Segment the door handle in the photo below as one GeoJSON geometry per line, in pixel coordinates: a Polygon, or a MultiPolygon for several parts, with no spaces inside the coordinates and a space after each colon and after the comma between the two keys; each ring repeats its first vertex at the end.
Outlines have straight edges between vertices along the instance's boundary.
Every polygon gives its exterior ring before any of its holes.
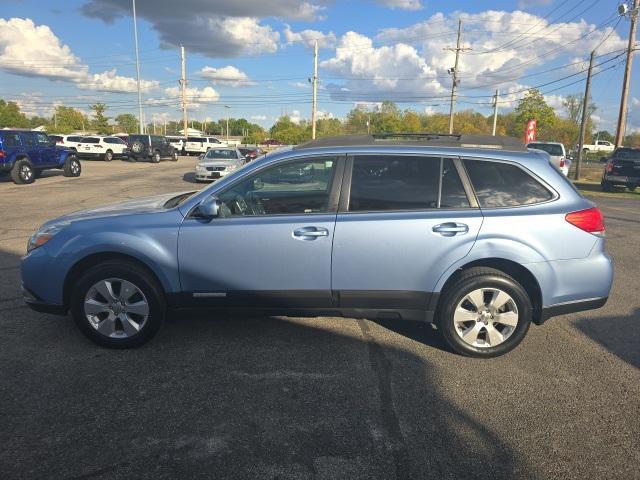
{"type": "Polygon", "coordinates": [[[432,228],[433,232],[438,233],[443,236],[447,237],[451,237],[460,234],[464,234],[468,233],[469,229],[468,225],[459,223],[451,222],[447,222],[442,224],[437,225],[432,228]]]}
{"type": "Polygon", "coordinates": [[[327,229],[310,226],[306,227],[299,228],[293,231],[293,237],[297,239],[304,240],[314,240],[320,237],[326,237],[330,234],[327,229]]]}

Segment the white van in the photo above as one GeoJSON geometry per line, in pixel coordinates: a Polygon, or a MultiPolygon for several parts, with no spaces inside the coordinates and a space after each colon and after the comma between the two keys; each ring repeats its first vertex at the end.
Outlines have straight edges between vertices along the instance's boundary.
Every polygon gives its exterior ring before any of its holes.
{"type": "Polygon", "coordinates": [[[227,146],[226,144],[214,137],[202,136],[189,136],[186,141],[184,149],[186,154],[189,155],[194,154],[198,155],[208,152],[211,148],[218,147],[227,146]]]}

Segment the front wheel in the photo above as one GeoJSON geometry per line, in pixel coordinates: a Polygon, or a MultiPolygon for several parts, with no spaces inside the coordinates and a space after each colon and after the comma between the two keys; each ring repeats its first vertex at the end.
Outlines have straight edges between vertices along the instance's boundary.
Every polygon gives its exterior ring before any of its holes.
{"type": "Polygon", "coordinates": [[[11,171],[11,177],[12,181],[16,184],[30,184],[34,182],[36,177],[34,169],[30,161],[26,159],[21,159],[16,162],[13,167],[11,171]]]}
{"type": "Polygon", "coordinates": [[[81,165],[79,160],[75,156],[71,156],[66,159],[64,164],[63,171],[63,175],[66,177],[79,177],[81,173],[81,165]]]}
{"type": "Polygon", "coordinates": [[[129,348],[138,346],[148,341],[157,333],[164,319],[166,307],[162,290],[155,278],[137,265],[127,262],[112,261],[100,264],[91,268],[79,279],[74,288],[70,304],[72,314],[75,322],[83,334],[99,345],[111,348],[129,348]]]}
{"type": "Polygon", "coordinates": [[[179,157],[178,152],[176,151],[174,151],[171,158],[172,161],[178,161],[179,157]]]}
{"type": "Polygon", "coordinates": [[[515,279],[498,270],[481,267],[465,270],[443,294],[437,313],[437,324],[447,344],[457,353],[468,356],[486,358],[502,355],[512,350],[522,341],[528,330],[532,316],[532,305],[527,293],[515,279]]]}
{"type": "Polygon", "coordinates": [[[113,152],[109,150],[104,154],[103,159],[105,160],[103,161],[110,162],[113,160],[113,152]]]}
{"type": "Polygon", "coordinates": [[[159,163],[161,159],[160,153],[156,151],[153,155],[152,158],[152,162],[155,163],[159,163]]]}

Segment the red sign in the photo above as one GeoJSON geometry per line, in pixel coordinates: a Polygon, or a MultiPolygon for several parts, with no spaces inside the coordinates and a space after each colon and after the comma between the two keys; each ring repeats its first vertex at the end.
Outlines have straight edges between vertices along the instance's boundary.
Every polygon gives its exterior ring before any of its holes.
{"type": "Polygon", "coordinates": [[[532,142],[535,142],[537,137],[537,120],[533,119],[528,121],[527,124],[525,135],[525,144],[532,142]]]}

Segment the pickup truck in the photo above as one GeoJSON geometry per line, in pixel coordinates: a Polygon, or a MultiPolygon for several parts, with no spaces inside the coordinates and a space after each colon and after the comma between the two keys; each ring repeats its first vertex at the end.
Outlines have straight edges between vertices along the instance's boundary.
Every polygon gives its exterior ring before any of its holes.
{"type": "MultiPolygon", "coordinates": [[[[583,144],[583,153],[596,152],[613,152],[615,148],[614,144],[608,141],[599,140],[592,144],[583,144]]],[[[576,146],[577,149],[580,146],[576,146]]]]}
{"type": "Polygon", "coordinates": [[[614,187],[625,187],[633,192],[640,183],[640,148],[633,148],[621,147],[616,149],[610,159],[609,159],[602,178],[601,185],[603,191],[613,191],[614,187]]]}

